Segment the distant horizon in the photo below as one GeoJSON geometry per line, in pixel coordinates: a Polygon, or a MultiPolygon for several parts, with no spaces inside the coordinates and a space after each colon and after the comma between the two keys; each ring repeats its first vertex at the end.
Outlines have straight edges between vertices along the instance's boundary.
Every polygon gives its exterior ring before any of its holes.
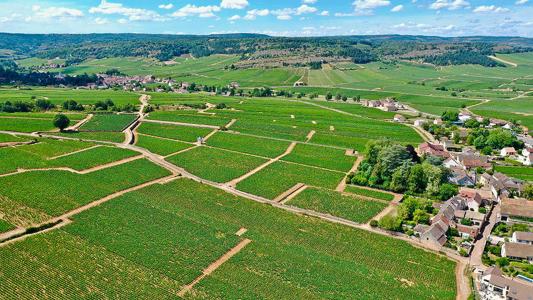
{"type": "Polygon", "coordinates": [[[453,38],[474,38],[479,37],[502,38],[510,38],[533,39],[533,37],[510,35],[468,35],[454,36],[436,35],[414,34],[400,34],[396,33],[372,34],[347,34],[329,35],[303,36],[305,35],[297,36],[293,36],[271,35],[262,33],[248,32],[218,33],[201,34],[187,33],[152,33],[130,32],[99,32],[77,33],[62,33],[58,32],[42,33],[34,32],[36,33],[12,32],[8,32],[0,31],[0,34],[25,35],[123,35],[134,35],[173,36],[195,36],[199,37],[218,36],[245,35],[253,35],[277,38],[315,38],[338,37],[370,37],[391,36],[414,37],[430,37],[450,39],[453,38]]]}
{"type": "Polygon", "coordinates": [[[533,37],[533,0],[307,0],[272,0],[267,2],[256,0],[165,0],[155,1],[127,0],[29,0],[22,2],[14,0],[4,0],[0,5],[0,31],[11,33],[36,34],[53,34],[129,33],[150,34],[194,35],[226,34],[246,32],[287,37],[310,37],[364,35],[410,35],[452,37],[485,36],[520,37],[533,37]]]}

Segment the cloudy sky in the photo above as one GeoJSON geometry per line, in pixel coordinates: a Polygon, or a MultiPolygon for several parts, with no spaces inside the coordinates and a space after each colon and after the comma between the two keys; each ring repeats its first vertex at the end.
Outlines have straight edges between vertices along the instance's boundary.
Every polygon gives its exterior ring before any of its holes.
{"type": "Polygon", "coordinates": [[[124,32],[180,34],[199,34],[249,32],[288,36],[354,35],[364,34],[408,34],[453,36],[476,35],[496,35],[533,37],[533,0],[260,0],[70,0],[26,1],[14,0],[0,0],[0,32],[35,33],[107,33],[124,32]]]}

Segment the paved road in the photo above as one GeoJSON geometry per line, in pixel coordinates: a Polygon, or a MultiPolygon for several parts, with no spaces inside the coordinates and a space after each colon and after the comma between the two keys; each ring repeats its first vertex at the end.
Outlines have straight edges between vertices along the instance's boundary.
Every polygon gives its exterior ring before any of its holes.
{"type": "Polygon", "coordinates": [[[470,264],[474,267],[484,270],[486,269],[482,262],[482,257],[485,245],[496,223],[497,216],[500,211],[500,204],[498,203],[493,209],[490,216],[488,225],[486,225],[481,238],[475,242],[474,248],[471,254],[470,259],[470,264]]]}

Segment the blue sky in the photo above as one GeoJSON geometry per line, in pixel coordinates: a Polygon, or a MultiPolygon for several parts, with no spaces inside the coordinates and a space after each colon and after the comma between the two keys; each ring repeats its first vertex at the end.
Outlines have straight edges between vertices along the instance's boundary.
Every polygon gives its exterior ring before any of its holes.
{"type": "Polygon", "coordinates": [[[454,36],[477,35],[533,36],[533,0],[267,0],[106,0],[56,0],[40,1],[0,0],[0,32],[39,33],[109,33],[121,32],[183,34],[199,34],[249,32],[288,36],[355,35],[375,34],[408,34],[454,36]]]}

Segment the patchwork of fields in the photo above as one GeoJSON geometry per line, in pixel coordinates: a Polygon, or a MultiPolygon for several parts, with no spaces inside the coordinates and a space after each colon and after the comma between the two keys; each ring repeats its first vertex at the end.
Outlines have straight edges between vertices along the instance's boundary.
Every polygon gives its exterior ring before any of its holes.
{"type": "MultiPolygon", "coordinates": [[[[78,130],[63,133],[53,129],[53,113],[0,113],[0,141],[0,242],[0,298],[95,298],[278,299],[282,298],[337,299],[456,299],[455,263],[442,255],[417,248],[406,241],[373,232],[369,225],[371,219],[396,203],[401,196],[345,184],[345,179],[370,140],[386,139],[414,147],[424,140],[412,127],[390,121],[395,114],[354,104],[297,98],[259,98],[212,96],[205,94],[148,93],[156,110],[145,115],[90,112],[94,116],[78,130]],[[138,118],[140,125],[132,129],[133,140],[124,141],[126,129],[138,118]],[[52,227],[41,231],[42,224],[52,227]]],[[[529,54],[501,55],[519,66],[512,68],[484,68],[471,66],[433,67],[404,63],[331,66],[322,70],[305,70],[295,68],[232,70],[223,67],[239,60],[237,56],[219,55],[199,59],[179,58],[165,64],[147,59],[95,59],[61,70],[68,74],[99,72],[114,68],[131,75],[171,76],[175,80],[215,85],[238,81],[243,88],[276,86],[304,93],[336,94],[367,99],[393,97],[419,111],[439,115],[445,111],[470,107],[473,112],[492,117],[519,120],[531,129],[531,95],[524,94],[531,86],[529,54]],[[291,88],[301,77],[309,86],[291,88]],[[445,85],[447,91],[434,89],[445,85]]],[[[70,99],[87,106],[110,99],[117,105],[139,105],[139,94],[119,91],[77,90],[44,88],[26,89],[1,88],[0,102],[45,99],[59,105],[70,99]]],[[[531,168],[497,167],[498,171],[529,181],[531,168]]],[[[88,116],[84,113],[68,113],[72,125],[88,116]]],[[[42,60],[26,60],[25,65],[43,64],[42,60]]]]}

